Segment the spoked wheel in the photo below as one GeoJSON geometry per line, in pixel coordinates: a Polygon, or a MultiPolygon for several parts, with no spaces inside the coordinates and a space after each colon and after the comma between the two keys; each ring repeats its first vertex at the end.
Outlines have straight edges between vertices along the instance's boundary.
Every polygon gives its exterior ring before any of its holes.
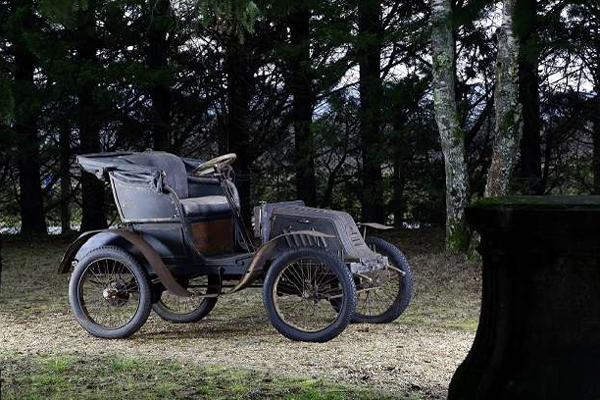
{"type": "Polygon", "coordinates": [[[149,280],[145,269],[128,253],[120,248],[112,246],[105,246],[94,250],[89,253],[79,262],[72,275],[69,287],[69,297],[72,309],[79,324],[92,335],[103,338],[125,338],[136,332],[147,320],[151,306],[151,296],[149,280]]]}
{"type": "Polygon", "coordinates": [[[293,340],[311,342],[326,342],[340,334],[347,326],[354,312],[356,301],[356,288],[350,272],[344,264],[324,251],[310,248],[305,248],[290,251],[276,259],[268,271],[263,288],[263,299],[270,320],[277,330],[285,336],[293,340]],[[329,303],[335,297],[341,306],[337,309],[332,308],[329,303]]]}
{"type": "Polygon", "coordinates": [[[363,278],[357,295],[358,299],[355,313],[352,321],[368,323],[389,323],[398,318],[408,306],[412,297],[413,281],[412,271],[406,259],[397,247],[379,238],[373,237],[368,237],[365,241],[372,250],[387,257],[390,264],[393,268],[385,270],[371,272],[367,274],[371,281],[363,278]],[[365,290],[360,290],[364,284],[365,290]]]}
{"type": "Polygon", "coordinates": [[[175,323],[188,323],[197,322],[208,315],[216,305],[217,297],[200,297],[206,294],[218,294],[218,290],[219,280],[217,276],[206,276],[206,275],[187,280],[184,286],[195,295],[191,297],[179,297],[165,290],[162,291],[160,299],[153,306],[153,310],[164,320],[175,323]]]}

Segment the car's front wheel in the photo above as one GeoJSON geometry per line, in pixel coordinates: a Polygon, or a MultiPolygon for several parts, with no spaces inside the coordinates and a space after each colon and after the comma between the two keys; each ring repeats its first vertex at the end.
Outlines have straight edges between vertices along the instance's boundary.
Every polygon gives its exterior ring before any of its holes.
{"type": "Polygon", "coordinates": [[[310,248],[290,250],[276,259],[271,266],[266,276],[263,288],[263,299],[270,321],[279,332],[292,340],[310,342],[326,342],[338,336],[348,325],[354,313],[356,302],[356,288],[350,271],[340,260],[321,250],[310,248]],[[334,298],[339,302],[339,308],[335,309],[329,305],[334,298]]]}
{"type": "Polygon", "coordinates": [[[380,271],[375,271],[368,274],[372,282],[365,282],[367,289],[359,291],[356,310],[352,322],[365,323],[388,323],[397,319],[406,309],[411,302],[413,287],[413,275],[412,270],[405,257],[396,246],[380,238],[374,237],[366,237],[365,242],[373,251],[387,257],[392,268],[380,271]]]}

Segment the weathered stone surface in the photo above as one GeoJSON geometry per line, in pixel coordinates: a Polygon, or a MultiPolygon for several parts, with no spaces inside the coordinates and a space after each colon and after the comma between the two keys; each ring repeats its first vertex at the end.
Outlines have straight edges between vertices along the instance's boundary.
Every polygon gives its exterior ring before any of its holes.
{"type": "Polygon", "coordinates": [[[483,258],[483,295],[480,322],[475,340],[468,356],[456,372],[450,385],[448,399],[453,400],[496,399],[517,400],[600,399],[600,196],[583,197],[520,197],[501,199],[487,199],[466,210],[468,222],[481,236],[480,252],[483,258]]]}

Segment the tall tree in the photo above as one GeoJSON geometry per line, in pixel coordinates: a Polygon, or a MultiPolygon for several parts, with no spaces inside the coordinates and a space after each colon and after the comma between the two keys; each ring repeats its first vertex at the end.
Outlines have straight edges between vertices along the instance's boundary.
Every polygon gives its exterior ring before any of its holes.
{"type": "MultiPolygon", "coordinates": [[[[79,11],[76,20],[77,26],[76,35],[77,44],[76,48],[79,67],[77,82],[77,88],[78,106],[77,115],[80,143],[80,150],[82,154],[98,152],[102,151],[100,139],[100,121],[94,96],[97,91],[99,70],[97,64],[98,39],[96,29],[96,0],[92,0],[87,3],[87,7],[79,11]]],[[[81,231],[106,228],[107,225],[105,211],[104,184],[91,174],[83,173],[81,178],[82,194],[82,216],[81,231]]]]}
{"type": "Polygon", "coordinates": [[[596,86],[596,90],[597,94],[595,104],[596,111],[594,116],[592,137],[593,147],[593,153],[592,165],[593,179],[592,194],[600,195],[600,86],[596,86]]]}
{"type": "Polygon", "coordinates": [[[492,159],[487,178],[485,197],[495,197],[508,195],[509,186],[517,159],[523,126],[522,115],[522,107],[519,101],[519,52],[520,44],[514,29],[514,18],[516,0],[505,0],[503,6],[503,15],[502,24],[498,32],[498,53],[496,67],[496,81],[494,97],[494,103],[496,115],[495,122],[495,134],[492,159]]]}
{"type": "Polygon", "coordinates": [[[14,128],[16,136],[18,153],[19,189],[19,200],[21,212],[21,233],[26,235],[33,234],[46,234],[47,230],[44,213],[40,171],[39,150],[40,145],[36,123],[37,118],[36,103],[38,103],[34,81],[35,58],[28,46],[27,35],[31,34],[35,19],[31,1],[19,1],[11,22],[16,29],[13,30],[14,36],[14,85],[15,91],[14,98],[19,99],[16,103],[14,128]]]}
{"type": "Polygon", "coordinates": [[[70,170],[71,150],[71,127],[69,119],[65,118],[59,129],[60,163],[60,183],[61,195],[60,204],[61,230],[62,234],[69,234],[71,231],[71,212],[70,208],[71,196],[71,174],[70,170]]]}
{"type": "Polygon", "coordinates": [[[228,111],[227,134],[227,147],[229,151],[237,154],[237,160],[235,165],[236,173],[236,184],[240,196],[242,217],[245,222],[249,223],[252,209],[250,197],[251,178],[250,169],[252,161],[249,126],[249,110],[253,75],[249,66],[249,57],[246,41],[241,41],[239,37],[232,34],[228,41],[225,65],[227,76],[227,95],[228,111]]]}
{"type": "Polygon", "coordinates": [[[457,107],[455,91],[456,82],[455,37],[453,22],[453,9],[451,0],[431,0],[432,12],[432,43],[433,63],[432,67],[434,98],[435,118],[438,126],[445,163],[446,181],[446,249],[452,253],[460,253],[468,250],[470,237],[465,218],[465,208],[469,201],[469,177],[465,157],[464,133],[461,127],[457,107]]]}
{"type": "Polygon", "coordinates": [[[520,146],[521,154],[519,176],[523,182],[522,189],[527,194],[542,194],[544,189],[541,185],[541,128],[539,104],[539,78],[538,73],[539,47],[537,31],[538,27],[537,16],[538,0],[518,0],[516,4],[514,25],[515,33],[519,39],[520,50],[519,65],[519,99],[523,109],[523,134],[520,146]]]}
{"type": "Polygon", "coordinates": [[[381,5],[380,0],[360,0],[358,4],[358,21],[359,35],[357,39],[357,55],[359,62],[360,120],[360,131],[362,154],[362,220],[384,223],[385,213],[383,190],[382,165],[384,148],[381,127],[381,100],[382,96],[381,61],[381,42],[382,38],[381,25],[381,5]]]}
{"type": "Polygon", "coordinates": [[[589,19],[586,25],[582,27],[586,34],[580,36],[584,40],[581,46],[582,58],[586,59],[590,78],[593,84],[593,89],[595,93],[595,101],[592,102],[592,112],[590,112],[592,127],[592,168],[593,178],[592,193],[600,196],[600,5],[596,4],[586,4],[584,10],[589,19]]]}
{"type": "MultiPolygon", "coordinates": [[[[595,100],[593,103],[593,107],[594,111],[591,113],[592,123],[593,160],[592,161],[593,183],[592,193],[598,195],[600,194],[600,26],[596,25],[594,35],[597,39],[594,42],[596,47],[595,50],[595,62],[593,63],[596,67],[592,74],[594,81],[594,90],[596,94],[595,100]]],[[[600,20],[600,11],[599,9],[598,16],[600,20]]]]}
{"type": "Polygon", "coordinates": [[[311,12],[305,0],[298,0],[293,3],[293,8],[289,17],[290,41],[291,45],[289,61],[289,86],[293,99],[292,110],[294,122],[296,186],[297,196],[309,206],[316,206],[315,154],[313,134],[311,128],[314,103],[314,98],[312,85],[313,73],[311,65],[310,48],[310,26],[311,12]]]}
{"type": "MultiPolygon", "coordinates": [[[[2,248],[2,235],[0,232],[0,291],[2,286],[1,284],[2,282],[2,271],[3,267],[2,248]]],[[[2,217],[0,210],[0,221],[2,217]]],[[[1,207],[0,209],[1,211],[1,207]]]]}
{"type": "Polygon", "coordinates": [[[171,147],[170,128],[171,101],[170,82],[170,75],[168,67],[168,56],[169,52],[168,35],[173,23],[170,4],[170,0],[150,0],[149,4],[150,24],[148,35],[148,64],[150,71],[152,81],[150,97],[151,95],[153,115],[151,118],[152,122],[152,131],[154,146],[155,150],[169,151],[171,147]]]}

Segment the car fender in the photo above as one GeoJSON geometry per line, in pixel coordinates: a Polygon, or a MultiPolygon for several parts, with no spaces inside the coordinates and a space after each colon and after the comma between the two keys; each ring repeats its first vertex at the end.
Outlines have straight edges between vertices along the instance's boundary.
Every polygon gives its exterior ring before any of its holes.
{"type": "Polygon", "coordinates": [[[157,252],[143,239],[138,235],[131,231],[114,229],[100,230],[86,232],[79,236],[69,247],[65,253],[58,269],[58,274],[65,274],[70,272],[77,255],[82,247],[92,238],[99,234],[110,234],[111,237],[119,237],[123,239],[140,253],[151,267],[167,290],[175,295],[182,297],[189,297],[193,295],[176,281],[172,274],[166,266],[157,252]]]}
{"type": "Polygon", "coordinates": [[[226,294],[237,292],[249,286],[261,276],[268,261],[273,259],[276,255],[277,246],[281,241],[294,236],[295,235],[304,235],[319,238],[333,237],[334,236],[317,231],[309,230],[304,230],[298,231],[287,232],[279,235],[260,246],[258,250],[255,253],[242,278],[234,288],[226,294]]]}

